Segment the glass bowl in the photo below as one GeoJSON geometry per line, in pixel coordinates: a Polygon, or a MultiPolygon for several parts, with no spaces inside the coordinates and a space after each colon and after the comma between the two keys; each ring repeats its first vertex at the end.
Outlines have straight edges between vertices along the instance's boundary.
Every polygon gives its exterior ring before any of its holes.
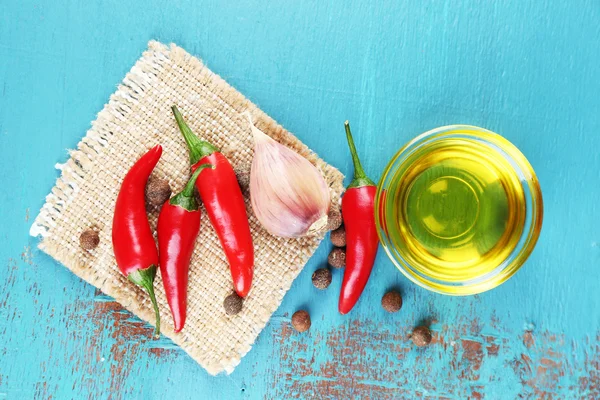
{"type": "MultiPolygon", "coordinates": [[[[543,215],[543,204],[540,186],[533,169],[522,153],[506,139],[497,134],[479,127],[464,125],[453,125],[434,129],[418,136],[403,147],[392,159],[387,166],[378,185],[375,204],[377,229],[380,240],[388,256],[400,271],[413,282],[431,291],[451,295],[469,295],[484,292],[500,285],[514,275],[527,259],[535,246],[541,230],[543,215]],[[411,193],[420,173],[424,175],[425,168],[419,170],[418,164],[429,154],[452,154],[449,145],[483,160],[480,164],[470,164],[473,171],[487,173],[487,159],[494,159],[504,166],[510,185],[496,184],[496,191],[501,191],[509,199],[511,191],[519,194],[519,202],[507,203],[505,215],[520,215],[514,224],[500,218],[491,222],[498,224],[502,236],[506,233],[512,240],[493,244],[495,257],[484,258],[492,251],[485,248],[468,265],[460,261],[452,262],[428,253],[428,258],[420,257],[421,247],[412,242],[419,229],[408,217],[399,217],[419,209],[423,195],[429,188],[418,194],[417,202],[410,202],[411,193]],[[418,171],[411,175],[410,169],[418,171]]],[[[494,203],[475,198],[474,204],[477,210],[472,211],[470,204],[461,206],[467,211],[459,220],[465,226],[455,224],[450,226],[450,231],[443,226],[433,233],[440,239],[436,245],[451,239],[452,245],[468,246],[466,238],[461,245],[460,231],[470,229],[480,215],[480,208],[487,204],[486,212],[494,217],[494,203]],[[458,236],[454,236],[452,230],[458,226],[458,236]],[[448,231],[449,235],[437,235],[448,231]]],[[[479,233],[469,233],[470,237],[485,237],[487,225],[477,225],[481,228],[479,233]]],[[[442,207],[438,197],[429,202],[432,209],[442,207]]],[[[438,223],[429,215],[419,220],[425,232],[427,218],[438,223]]],[[[427,168],[436,167],[436,162],[430,162],[427,168]]],[[[459,202],[464,201],[465,196],[456,198],[459,202]]],[[[447,192],[440,192],[439,196],[448,196],[447,192]]],[[[469,192],[461,186],[458,190],[469,192]]],[[[446,254],[443,248],[439,254],[446,254]]],[[[447,180],[442,183],[447,186],[447,180]]]]}

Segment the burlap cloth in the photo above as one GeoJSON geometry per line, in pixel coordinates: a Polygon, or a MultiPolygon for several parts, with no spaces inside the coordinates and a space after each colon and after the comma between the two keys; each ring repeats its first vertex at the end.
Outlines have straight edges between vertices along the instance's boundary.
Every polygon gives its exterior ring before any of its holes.
{"type": "MultiPolygon", "coordinates": [[[[248,110],[259,129],[306,157],[322,171],[331,189],[333,206],[339,204],[343,178],[340,172],[320,159],[307,147],[195,58],[175,45],[166,46],[153,41],[122,82],[67,162],[32,227],[31,234],[41,236],[39,248],[63,264],[78,276],[102,290],[140,318],[151,323],[154,317],[149,298],[143,290],[129,282],[117,269],[111,242],[111,228],[114,205],[121,181],[134,162],[153,145],[162,144],[164,153],[153,174],[168,179],[174,192],[180,190],[189,176],[188,150],[171,113],[171,106],[176,104],[196,134],[218,146],[237,168],[250,167],[253,151],[253,141],[248,121],[241,113],[248,110]],[[99,231],[100,245],[90,252],[80,249],[79,238],[82,231],[92,226],[99,231]]],[[[223,299],[232,292],[231,278],[226,259],[213,229],[203,210],[201,230],[191,263],[187,323],[182,333],[175,334],[161,279],[157,278],[155,287],[162,318],[162,334],[170,338],[212,375],[224,371],[231,372],[249,350],[299,273],[322,239],[323,235],[295,240],[273,237],[263,230],[252,213],[248,195],[246,201],[255,248],[255,271],[253,285],[242,312],[234,316],[228,316],[223,309],[223,299]]],[[[158,210],[149,211],[151,226],[155,228],[158,210]]]]}

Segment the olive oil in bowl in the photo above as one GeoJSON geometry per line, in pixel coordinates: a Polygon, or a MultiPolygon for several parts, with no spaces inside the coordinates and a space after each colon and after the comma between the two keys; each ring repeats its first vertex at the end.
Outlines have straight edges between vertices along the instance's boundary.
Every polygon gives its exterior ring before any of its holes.
{"type": "Polygon", "coordinates": [[[533,171],[524,156],[510,143],[498,135],[480,128],[465,126],[452,126],[437,129],[420,136],[403,148],[389,164],[379,185],[377,202],[379,234],[385,249],[395,263],[410,279],[431,290],[449,294],[472,294],[487,290],[505,281],[520,267],[532,250],[541,228],[542,212],[541,192],[533,171]]]}

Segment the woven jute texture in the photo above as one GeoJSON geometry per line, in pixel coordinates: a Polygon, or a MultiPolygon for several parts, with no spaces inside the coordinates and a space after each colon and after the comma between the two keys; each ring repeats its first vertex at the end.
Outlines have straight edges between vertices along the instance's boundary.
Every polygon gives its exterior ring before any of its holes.
{"type": "MultiPolygon", "coordinates": [[[[152,176],[168,179],[174,192],[179,191],[189,177],[190,168],[187,148],[171,113],[171,105],[177,105],[195,133],[219,147],[237,170],[249,169],[253,153],[253,141],[248,120],[242,113],[248,111],[259,129],[313,162],[322,172],[331,189],[333,207],[339,203],[343,177],[340,172],[320,159],[307,147],[195,58],[176,46],[150,42],[149,47],[127,75],[68,160],[62,167],[62,173],[31,229],[31,235],[41,236],[40,248],[89,283],[99,288],[141,319],[153,323],[153,311],[147,294],[124,277],[117,268],[111,241],[112,216],[118,190],[127,171],[140,156],[157,143],[163,145],[163,154],[152,176]],[[79,243],[80,233],[91,226],[99,232],[100,245],[92,251],[82,250],[79,243]]],[[[300,271],[323,238],[323,234],[301,239],[284,239],[272,236],[262,229],[253,214],[246,190],[246,202],[255,248],[255,270],[253,286],[241,313],[230,317],[223,309],[223,299],[232,292],[232,282],[227,262],[216,235],[203,209],[201,229],[190,267],[187,323],[182,333],[175,334],[161,279],[157,277],[155,287],[162,318],[162,333],[174,341],[212,375],[224,371],[230,373],[248,351],[300,271]]],[[[153,231],[156,225],[158,209],[149,209],[148,214],[153,231]]]]}

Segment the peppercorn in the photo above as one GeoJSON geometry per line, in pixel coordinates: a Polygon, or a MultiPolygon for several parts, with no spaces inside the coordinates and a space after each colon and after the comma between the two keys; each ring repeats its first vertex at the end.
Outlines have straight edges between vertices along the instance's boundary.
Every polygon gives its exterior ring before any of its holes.
{"type": "Polygon", "coordinates": [[[337,229],[333,230],[330,235],[330,239],[333,245],[338,247],[342,247],[346,246],[346,239],[345,228],[342,226],[337,229]]]}
{"type": "Polygon", "coordinates": [[[90,250],[95,249],[98,245],[100,240],[99,235],[95,230],[90,228],[82,232],[79,238],[81,247],[86,250],[90,250]]]}
{"type": "Polygon", "coordinates": [[[337,229],[341,226],[343,221],[342,216],[338,209],[333,208],[329,211],[328,216],[326,230],[328,231],[332,231],[337,229]]]}
{"type": "Polygon", "coordinates": [[[203,204],[203,203],[198,190],[196,186],[194,189],[194,197],[196,201],[199,206],[203,204]]]}
{"type": "Polygon", "coordinates": [[[402,299],[401,295],[397,291],[391,290],[385,294],[382,298],[382,306],[387,312],[394,313],[400,310],[402,306],[402,299]]]}
{"type": "Polygon", "coordinates": [[[251,168],[249,164],[243,164],[236,166],[234,169],[240,188],[244,191],[248,189],[250,184],[250,172],[251,168]]]}
{"type": "Polygon", "coordinates": [[[313,285],[317,288],[322,290],[327,288],[331,284],[332,280],[332,275],[331,271],[327,268],[320,268],[313,273],[312,278],[313,285]]]}
{"type": "Polygon", "coordinates": [[[309,329],[311,325],[311,321],[310,316],[307,311],[303,310],[299,310],[292,315],[292,324],[295,329],[299,332],[304,332],[309,329]]]}
{"type": "Polygon", "coordinates": [[[149,204],[157,206],[163,205],[170,197],[172,192],[169,183],[166,179],[150,178],[146,188],[146,200],[149,204]]]}
{"type": "Polygon", "coordinates": [[[243,298],[237,295],[237,293],[232,293],[224,299],[223,305],[227,314],[230,315],[235,315],[239,313],[242,309],[243,305],[243,298]]]}
{"type": "Polygon", "coordinates": [[[330,253],[328,257],[328,264],[337,269],[342,268],[345,266],[346,262],[346,254],[344,249],[338,248],[334,248],[330,253]]]}
{"type": "Polygon", "coordinates": [[[425,326],[419,326],[414,329],[412,333],[411,338],[414,344],[419,347],[423,347],[429,345],[432,340],[432,336],[431,332],[429,328],[425,326]]]}

